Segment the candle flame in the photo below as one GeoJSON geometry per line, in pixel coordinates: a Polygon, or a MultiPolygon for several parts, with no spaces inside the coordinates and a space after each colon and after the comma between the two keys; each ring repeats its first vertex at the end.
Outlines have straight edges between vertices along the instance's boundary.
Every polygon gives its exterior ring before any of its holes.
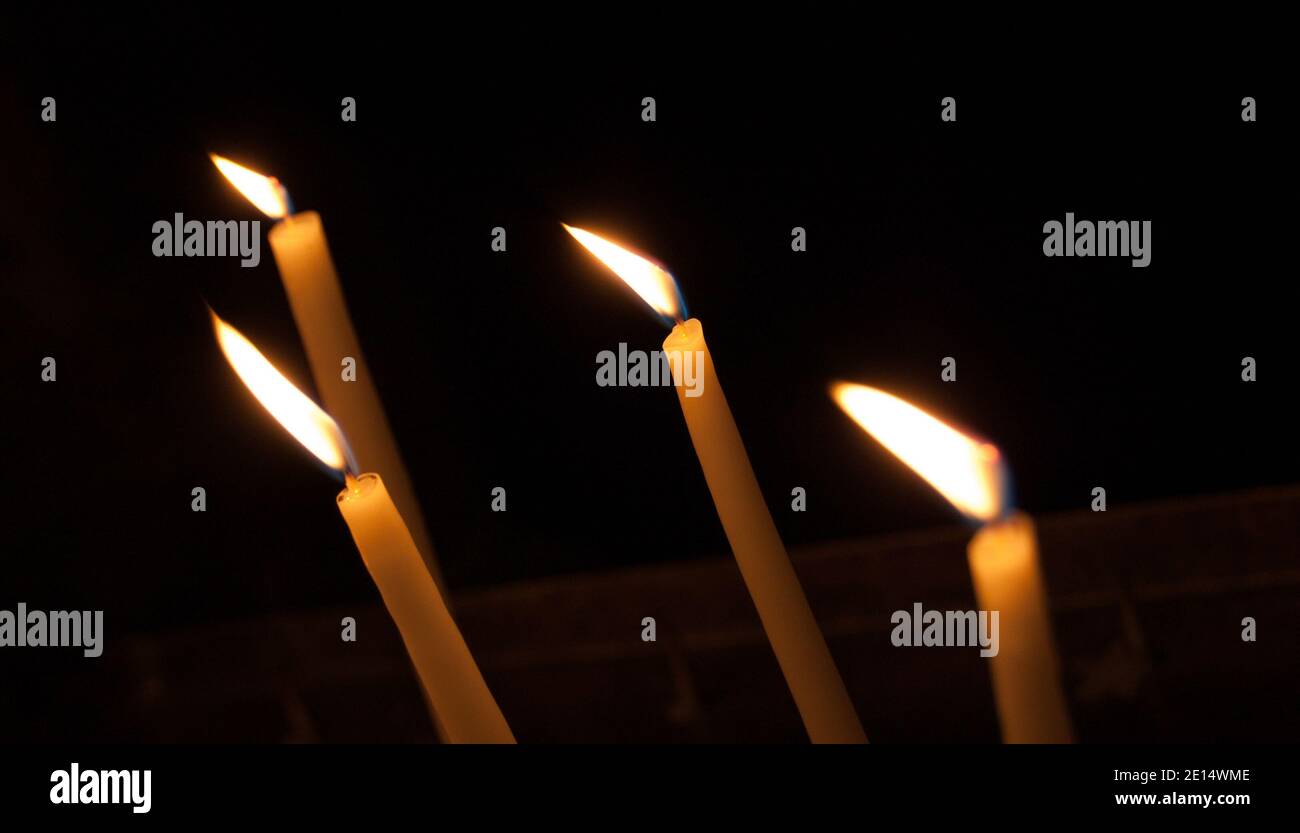
{"type": "Polygon", "coordinates": [[[253,395],[284,428],[321,462],[338,472],[345,473],[357,469],[341,430],[334,420],[301,391],[266,359],[264,355],[240,332],[210,311],[217,340],[228,362],[253,395]]]}
{"type": "Polygon", "coordinates": [[[677,283],[671,274],[657,264],[646,258],[583,229],[562,224],[567,231],[585,248],[627,284],[661,317],[679,322],[684,318],[684,306],[677,283]]]}
{"type": "Polygon", "coordinates": [[[962,513],[981,522],[988,522],[1001,517],[1006,508],[1004,468],[1000,452],[994,445],[966,435],[898,397],[864,385],[847,383],[832,384],[831,395],[845,412],[866,431],[937,490],[962,513]]]}
{"type": "Polygon", "coordinates": [[[211,159],[218,169],[237,190],[267,216],[277,219],[285,217],[289,212],[289,200],[287,191],[276,178],[263,175],[216,154],[210,154],[211,159]]]}

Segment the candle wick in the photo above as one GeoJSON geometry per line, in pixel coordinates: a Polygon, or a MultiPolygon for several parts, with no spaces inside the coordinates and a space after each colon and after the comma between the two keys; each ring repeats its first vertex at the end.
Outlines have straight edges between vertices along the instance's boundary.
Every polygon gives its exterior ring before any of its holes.
{"type": "Polygon", "coordinates": [[[349,471],[345,471],[345,487],[348,492],[355,494],[359,493],[359,480],[349,471]]]}

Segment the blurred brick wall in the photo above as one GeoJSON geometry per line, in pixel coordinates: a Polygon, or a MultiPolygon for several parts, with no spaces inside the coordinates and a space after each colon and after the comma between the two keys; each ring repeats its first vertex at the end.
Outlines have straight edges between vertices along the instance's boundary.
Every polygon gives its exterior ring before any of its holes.
{"type": "MultiPolygon", "coordinates": [[[[1300,662],[1295,619],[1300,581],[1300,488],[1292,487],[1037,518],[1044,567],[1071,706],[1081,741],[1296,741],[1300,662]],[[1257,618],[1258,642],[1240,641],[1242,617],[1257,618]]],[[[519,740],[527,742],[803,742],[801,724],[731,557],[545,580],[457,595],[456,616],[519,740]],[[643,616],[657,618],[658,642],[640,641],[643,616]]],[[[324,610],[128,640],[126,663],[55,689],[50,696],[75,702],[79,685],[91,685],[114,705],[62,733],[99,740],[182,741],[422,742],[436,739],[395,630],[381,608],[324,610]],[[358,618],[360,641],[341,643],[339,621],[344,614],[358,618]]],[[[975,608],[964,553],[970,530],[954,528],[885,538],[833,542],[794,552],[797,569],[871,739],[877,742],[997,741],[998,734],[986,664],[972,648],[893,648],[889,614],[918,602],[935,609],[975,608]]],[[[28,727],[26,739],[42,739],[40,727],[28,727]]]]}

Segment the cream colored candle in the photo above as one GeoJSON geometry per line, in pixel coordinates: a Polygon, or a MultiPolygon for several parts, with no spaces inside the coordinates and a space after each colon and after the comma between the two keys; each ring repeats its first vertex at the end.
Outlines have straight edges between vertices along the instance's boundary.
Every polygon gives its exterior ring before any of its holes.
{"type": "Polygon", "coordinates": [[[513,736],[491,694],[382,479],[374,473],[354,478],[355,463],[338,424],[276,369],[248,339],[213,313],[212,320],[218,343],[236,374],[269,413],[316,458],[345,477],[346,487],[338,496],[338,505],[366,565],[400,633],[435,715],[441,734],[451,742],[486,743],[513,743],[513,736]]]}
{"type": "Polygon", "coordinates": [[[985,525],[969,543],[968,560],[979,608],[999,611],[999,653],[990,660],[996,706],[1005,743],[1072,743],[1074,735],[1061,684],[1059,668],[1038,557],[1036,538],[1031,518],[1021,512],[985,525]]]}
{"type": "Polygon", "coordinates": [[[864,743],[866,736],[810,608],[763,497],[714,368],[700,322],[694,318],[676,325],[662,345],[675,374],[676,390],[691,439],[732,551],[811,740],[815,743],[864,743]],[[684,362],[692,362],[698,387],[688,387],[685,383],[684,362]]]}
{"type": "Polygon", "coordinates": [[[686,424],[730,546],[811,741],[815,743],[864,743],[867,738],[819,629],[763,497],[718,379],[698,320],[681,321],[683,306],[673,277],[659,265],[584,230],[564,226],[587,249],[610,268],[661,316],[680,319],[663,344],[674,379],[686,424]]]}
{"type": "Polygon", "coordinates": [[[275,178],[266,177],[213,154],[213,161],[230,182],[263,212],[279,220],[267,235],[323,406],[340,424],[362,469],[381,473],[434,579],[441,584],[432,543],[411,482],[356,335],[329,250],[320,216],[315,212],[290,213],[287,193],[275,178]],[[346,380],[344,362],[349,358],[355,363],[346,380]]]}
{"type": "Polygon", "coordinates": [[[367,474],[349,480],[337,503],[363,559],[399,631],[448,740],[454,743],[514,743],[514,738],[441,595],[424,566],[410,534],[379,475],[367,474]]]}
{"type": "Polygon", "coordinates": [[[968,560],[980,609],[998,612],[999,650],[990,660],[996,705],[1004,743],[1069,743],[1074,739],[1061,682],[1032,521],[1021,512],[1009,512],[1006,503],[1006,474],[1000,451],[991,444],[972,438],[895,396],[864,385],[841,383],[832,386],[832,397],[865,430],[936,489],[967,517],[984,523],[968,547],[968,560]]]}

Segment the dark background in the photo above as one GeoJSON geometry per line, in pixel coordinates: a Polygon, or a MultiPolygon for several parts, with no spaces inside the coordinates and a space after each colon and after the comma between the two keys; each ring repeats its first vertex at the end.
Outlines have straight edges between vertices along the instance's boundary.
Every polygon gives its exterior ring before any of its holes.
{"type": "MultiPolygon", "coordinates": [[[[205,299],[310,393],[310,376],[266,239],[258,268],[240,269],[237,258],[155,258],[150,251],[157,219],[263,219],[211,167],[213,151],[283,180],[299,209],[320,211],[351,312],[453,589],[727,553],[727,547],[671,390],[596,387],[595,355],[606,348],[657,349],[665,333],[643,305],[563,233],[561,220],[605,234],[663,260],[701,321],[760,482],[788,545],[956,524],[953,510],[842,415],[825,393],[830,379],[878,385],[992,438],[1012,464],[1019,504],[1034,514],[1086,507],[1093,486],[1105,486],[1112,505],[1294,482],[1295,440],[1290,211],[1280,103],[1263,77],[1202,79],[1159,75],[1138,87],[1118,75],[1068,87],[1018,76],[985,80],[906,62],[858,67],[848,54],[694,61],[672,50],[570,51],[534,39],[523,57],[508,44],[457,53],[454,32],[440,33],[421,48],[364,39],[337,62],[288,55],[264,30],[243,42],[222,28],[203,38],[94,21],[25,41],[0,79],[0,282],[4,312],[3,444],[7,468],[0,608],[105,609],[110,635],[378,599],[334,505],[336,486],[242,388],[214,345],[205,299]],[[1044,258],[1041,226],[1070,210],[1080,219],[1152,220],[1152,265],[1135,270],[1126,258],[1044,258]],[[1241,123],[1241,96],[1257,97],[1261,122],[1241,123]],[[942,96],[958,97],[958,123],[939,121],[942,96]],[[808,512],[788,511],[792,487],[808,489],[808,512]],[[490,489],[508,489],[509,512],[490,512],[490,489]],[[41,357],[58,359],[58,382],[40,382],[41,357]],[[1259,360],[1259,383],[1239,380],[1245,355],[1259,360]],[[791,227],[808,229],[808,252],[790,251],[791,227]],[[942,357],[957,358],[958,382],[939,381],[942,357]],[[43,96],[57,97],[57,123],[39,120],[43,96]],[[341,97],[358,99],[358,121],[340,121],[341,97]],[[490,229],[507,228],[508,252],[491,252],[490,229]],[[644,95],[657,97],[658,122],[640,121],[644,95]],[[192,487],[207,489],[207,513],[190,511],[192,487]]],[[[81,657],[5,655],[0,665],[56,673],[81,657]]]]}

